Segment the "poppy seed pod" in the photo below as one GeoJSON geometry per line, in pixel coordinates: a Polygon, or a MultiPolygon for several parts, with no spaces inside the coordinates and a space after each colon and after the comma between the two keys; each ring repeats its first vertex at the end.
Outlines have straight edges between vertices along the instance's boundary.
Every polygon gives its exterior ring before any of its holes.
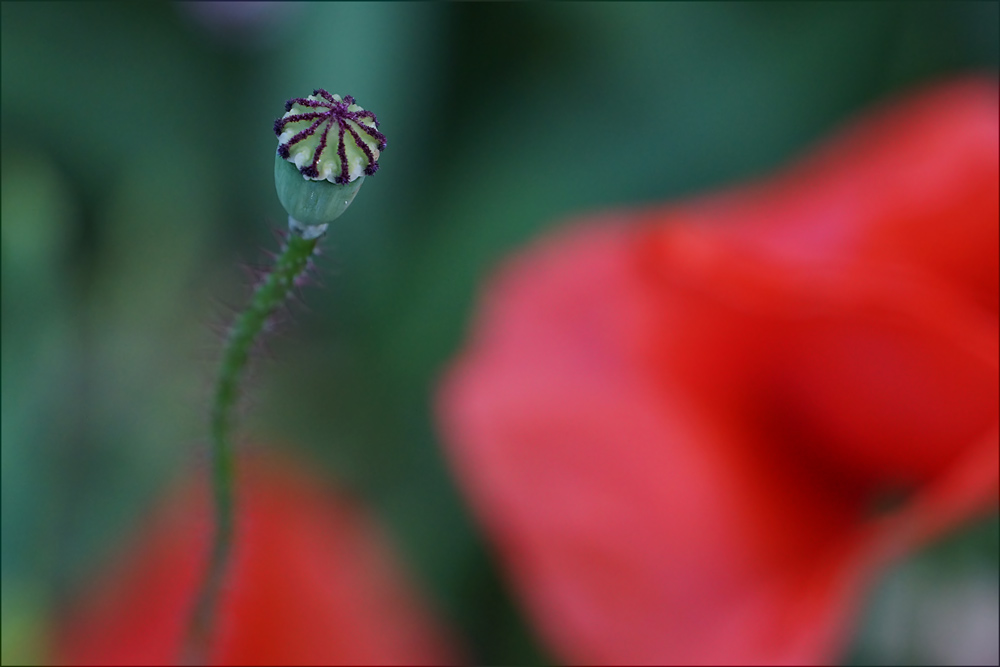
{"type": "Polygon", "coordinates": [[[331,222],[342,214],[354,199],[365,177],[377,172],[379,152],[386,147],[385,136],[377,130],[378,124],[375,114],[358,106],[352,96],[342,97],[317,88],[309,97],[292,99],[285,103],[286,112],[273,126],[279,142],[275,160],[275,184],[279,200],[289,215],[291,226],[319,226],[331,222]]]}

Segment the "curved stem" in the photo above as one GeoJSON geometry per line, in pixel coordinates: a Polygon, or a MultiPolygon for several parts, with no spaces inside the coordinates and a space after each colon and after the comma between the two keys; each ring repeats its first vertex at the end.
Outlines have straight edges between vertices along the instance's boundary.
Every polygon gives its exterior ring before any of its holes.
{"type": "Polygon", "coordinates": [[[312,238],[293,231],[271,270],[256,288],[248,306],[237,318],[232,326],[224,349],[215,392],[211,416],[211,471],[214,507],[215,529],[208,567],[198,594],[184,651],[184,662],[188,664],[206,664],[220,595],[233,542],[234,522],[234,478],[235,458],[230,435],[234,424],[233,412],[242,378],[254,343],[275,310],[287,300],[297,281],[307,269],[321,234],[312,238]]]}

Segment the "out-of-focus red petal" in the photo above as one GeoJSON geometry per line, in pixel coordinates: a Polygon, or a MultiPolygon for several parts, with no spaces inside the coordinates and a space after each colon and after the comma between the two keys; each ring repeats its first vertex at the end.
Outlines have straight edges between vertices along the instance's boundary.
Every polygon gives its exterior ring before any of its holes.
{"type": "Polygon", "coordinates": [[[636,254],[659,301],[654,324],[648,327],[650,355],[667,382],[681,384],[717,412],[717,419],[741,419],[742,429],[773,429],[772,440],[818,457],[826,465],[838,466],[838,484],[851,479],[879,488],[906,488],[929,479],[964,450],[957,443],[970,443],[996,423],[1000,391],[997,380],[997,322],[936,281],[921,281],[874,269],[866,274],[798,273],[729,248],[715,247],[681,227],[653,228],[636,242],[636,254]]]}
{"type": "Polygon", "coordinates": [[[712,418],[691,396],[651,375],[644,358],[648,293],[632,263],[630,232],[611,228],[576,233],[518,260],[492,290],[471,349],[452,374],[441,395],[446,441],[468,494],[502,550],[536,623],[570,662],[636,664],[800,663],[831,655],[856,587],[846,585],[866,575],[865,531],[858,521],[863,505],[832,499],[800,478],[753,456],[754,446],[767,445],[712,418]]]}
{"type": "MultiPolygon", "coordinates": [[[[661,289],[670,296],[688,289],[702,290],[691,297],[704,308],[715,302],[730,310],[720,336],[750,326],[748,319],[756,317],[767,339],[748,351],[762,368],[729,370],[738,386],[727,390],[747,399],[759,392],[799,423],[785,423],[806,446],[883,484],[907,486],[927,478],[962,450],[955,444],[971,441],[995,423],[1000,392],[997,385],[998,296],[1000,274],[1000,112],[996,82],[972,79],[935,88],[873,113],[776,178],[734,192],[643,214],[651,229],[637,250],[649,271],[663,274],[661,289]]],[[[667,306],[662,317],[676,319],[659,327],[676,339],[676,329],[700,325],[677,319],[667,306]]],[[[731,359],[706,345],[687,346],[689,356],[704,348],[716,359],[731,359]]],[[[676,367],[677,349],[660,344],[658,352],[676,367]]],[[[688,361],[702,375],[706,366],[688,361]]]]}
{"type": "Polygon", "coordinates": [[[825,144],[775,177],[701,198],[642,216],[659,223],[679,222],[703,229],[719,244],[730,244],[747,254],[760,255],[807,275],[821,271],[870,271],[873,263],[885,271],[932,276],[953,287],[957,295],[972,300],[996,315],[1000,298],[1000,259],[996,250],[1000,243],[1000,162],[996,151],[1000,140],[1000,90],[994,80],[971,78],[933,87],[870,112],[825,144]]]}
{"type": "Polygon", "coordinates": [[[996,84],[972,81],[942,88],[885,110],[777,178],[742,190],[678,206],[607,216],[562,232],[511,261],[486,294],[468,347],[448,374],[439,402],[443,435],[459,479],[500,550],[540,632],[568,661],[585,663],[774,664],[829,663],[842,645],[865,583],[884,561],[997,504],[998,328],[995,304],[997,243],[984,247],[997,229],[996,84]]]}
{"type": "MultiPolygon", "coordinates": [[[[335,495],[301,469],[281,458],[256,456],[242,460],[239,479],[239,513],[233,563],[221,602],[218,633],[211,646],[211,664],[453,664],[455,657],[437,626],[401,574],[382,535],[360,508],[346,498],[335,495]]],[[[54,660],[58,664],[178,664],[182,643],[207,552],[211,512],[205,489],[188,484],[150,524],[114,567],[94,583],[90,593],[66,620],[54,660]]]]}

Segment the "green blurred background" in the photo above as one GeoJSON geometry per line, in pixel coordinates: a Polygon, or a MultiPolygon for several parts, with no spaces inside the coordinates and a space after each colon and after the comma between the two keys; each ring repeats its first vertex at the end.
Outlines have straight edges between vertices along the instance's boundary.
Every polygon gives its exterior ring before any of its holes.
{"type": "MultiPolygon", "coordinates": [[[[332,477],[364,498],[388,528],[414,575],[478,664],[551,662],[518,610],[449,476],[431,425],[432,390],[444,364],[459,346],[479,283],[499,258],[565,217],[599,208],[652,202],[726,185],[782,164],[864,107],[894,91],[955,73],[999,70],[998,3],[636,4],[6,3],[2,4],[2,617],[2,659],[9,664],[43,660],[49,622],[182,469],[203,459],[208,398],[228,305],[242,305],[249,289],[239,263],[263,264],[285,217],[272,190],[273,123],[286,99],[320,87],[351,95],[376,112],[390,141],[380,171],[330,232],[322,262],[324,287],[305,289],[305,304],[255,365],[243,411],[244,434],[275,447],[307,451],[332,477]]],[[[996,517],[898,566],[871,595],[849,663],[970,663],[997,659],[999,527],[996,517]]]]}

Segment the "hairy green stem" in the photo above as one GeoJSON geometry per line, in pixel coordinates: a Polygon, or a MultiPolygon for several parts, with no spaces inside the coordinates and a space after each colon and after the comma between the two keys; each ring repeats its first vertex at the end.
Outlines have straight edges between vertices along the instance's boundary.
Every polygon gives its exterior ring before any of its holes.
{"type": "Polygon", "coordinates": [[[306,238],[294,231],[289,234],[286,246],[277,258],[274,267],[258,285],[247,308],[238,316],[231,328],[222,356],[211,415],[211,477],[214,505],[215,528],[208,566],[198,596],[191,621],[183,661],[188,664],[206,664],[220,596],[232,547],[234,528],[234,487],[235,459],[231,438],[234,421],[233,412],[242,378],[254,343],[275,310],[286,302],[298,279],[307,269],[320,237],[306,238]]]}

